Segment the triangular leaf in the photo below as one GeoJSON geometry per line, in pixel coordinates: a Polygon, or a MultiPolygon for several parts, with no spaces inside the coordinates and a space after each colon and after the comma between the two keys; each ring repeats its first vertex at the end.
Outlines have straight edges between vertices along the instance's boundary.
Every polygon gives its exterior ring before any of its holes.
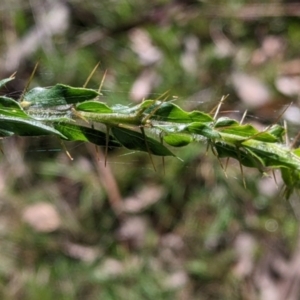
{"type": "Polygon", "coordinates": [[[21,104],[23,108],[32,107],[44,107],[42,108],[64,105],[70,104],[74,104],[82,102],[96,98],[100,94],[96,91],[91,89],[81,88],[77,88],[61,84],[58,84],[50,88],[42,88],[40,87],[34,88],[26,93],[23,98],[21,104]]]}
{"type": "Polygon", "coordinates": [[[173,134],[165,135],[163,138],[164,141],[168,144],[174,147],[182,147],[187,145],[194,141],[191,135],[183,134],[177,133],[179,134],[173,134]]]}
{"type": "Polygon", "coordinates": [[[224,133],[231,136],[227,138],[230,138],[231,142],[234,142],[235,138],[237,141],[245,139],[252,139],[261,141],[266,142],[277,142],[278,138],[275,136],[267,132],[261,132],[259,131],[251,125],[250,124],[247,124],[243,125],[235,125],[226,127],[219,130],[220,133],[222,133],[222,137],[225,137],[224,133]]]}
{"type": "Polygon", "coordinates": [[[86,101],[76,105],[76,109],[82,111],[92,112],[97,113],[111,113],[114,111],[109,107],[105,104],[105,103],[97,101],[86,101]]]}
{"type": "Polygon", "coordinates": [[[151,118],[160,121],[171,122],[180,123],[201,122],[212,122],[213,118],[209,115],[198,111],[187,112],[183,110],[179,107],[173,103],[168,102],[164,102],[160,107],[154,114],[151,118]]]}
{"type": "Polygon", "coordinates": [[[226,117],[221,117],[217,120],[216,121],[214,125],[215,128],[231,126],[236,125],[240,125],[239,122],[233,119],[226,117]]]}

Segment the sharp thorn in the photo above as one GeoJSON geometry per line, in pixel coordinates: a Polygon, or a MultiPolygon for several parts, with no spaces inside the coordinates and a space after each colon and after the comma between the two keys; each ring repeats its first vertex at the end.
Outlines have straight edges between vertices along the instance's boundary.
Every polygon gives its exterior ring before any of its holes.
{"type": "Polygon", "coordinates": [[[100,62],[98,62],[89,75],[85,82],[83,86],[83,88],[87,88],[86,87],[88,84],[90,80],[99,66],[100,64],[100,62]]]}

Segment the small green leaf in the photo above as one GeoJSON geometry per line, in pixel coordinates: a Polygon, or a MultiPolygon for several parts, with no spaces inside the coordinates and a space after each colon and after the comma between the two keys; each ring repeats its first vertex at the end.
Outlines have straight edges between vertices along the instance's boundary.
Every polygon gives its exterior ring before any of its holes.
{"type": "Polygon", "coordinates": [[[90,112],[99,113],[111,113],[114,111],[104,103],[103,102],[95,101],[91,100],[93,101],[87,101],[77,104],[76,107],[77,110],[90,112]]]}
{"type": "Polygon", "coordinates": [[[114,136],[123,146],[131,150],[136,150],[148,152],[149,150],[151,154],[152,154],[160,156],[174,156],[170,150],[160,143],[154,139],[143,135],[143,134],[135,131],[124,128],[116,127],[114,127],[111,129],[114,136]],[[145,142],[145,137],[148,140],[146,141],[145,142]]]}
{"type": "Polygon", "coordinates": [[[191,135],[183,134],[177,133],[179,134],[169,134],[164,136],[163,139],[166,143],[174,147],[182,147],[187,145],[194,141],[191,135]]]}
{"type": "Polygon", "coordinates": [[[219,130],[224,140],[227,141],[234,143],[236,141],[238,142],[242,140],[248,139],[252,139],[261,141],[266,142],[277,142],[278,138],[275,136],[267,132],[261,132],[259,131],[251,125],[250,124],[240,125],[235,125],[231,126],[230,126],[220,129],[219,130]]]}
{"type": "Polygon", "coordinates": [[[236,125],[240,125],[239,122],[233,119],[226,117],[221,117],[217,120],[216,121],[214,125],[215,128],[231,126],[236,125]]]}
{"type": "Polygon", "coordinates": [[[71,87],[66,85],[58,84],[50,88],[42,88],[40,87],[34,88],[25,94],[20,105],[25,108],[30,107],[43,107],[43,108],[63,105],[80,103],[89,100],[91,100],[99,96],[99,93],[92,89],[80,88],[71,87]]]}
{"type": "Polygon", "coordinates": [[[208,122],[212,122],[213,118],[209,115],[198,111],[187,112],[183,110],[179,107],[173,103],[168,102],[164,102],[160,107],[154,114],[151,118],[160,121],[179,123],[202,122],[200,123],[208,122]]]}
{"type": "Polygon", "coordinates": [[[14,79],[15,78],[11,77],[9,78],[5,78],[7,79],[0,80],[0,89],[2,87],[8,82],[14,79]]]}

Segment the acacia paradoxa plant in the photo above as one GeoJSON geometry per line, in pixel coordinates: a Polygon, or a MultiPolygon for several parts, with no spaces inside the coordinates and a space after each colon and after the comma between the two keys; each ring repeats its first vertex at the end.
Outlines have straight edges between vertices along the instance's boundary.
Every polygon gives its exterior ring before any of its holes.
{"type": "MultiPolygon", "coordinates": [[[[268,127],[261,132],[250,124],[242,124],[232,118],[215,116],[199,111],[186,112],[171,101],[146,100],[139,104],[134,106],[115,105],[111,106],[99,101],[99,92],[86,88],[78,88],[60,84],[48,88],[37,87],[23,93],[19,102],[7,96],[0,96],[0,134],[2,138],[14,135],[26,136],[54,135],[63,140],[72,141],[86,141],[100,146],[111,147],[124,147],[131,150],[146,151],[149,155],[166,156],[175,156],[165,144],[175,147],[182,147],[194,142],[206,142],[215,155],[221,158],[234,158],[243,166],[256,168],[261,172],[274,169],[280,169],[285,185],[285,195],[288,199],[294,189],[300,188],[300,149],[290,149],[283,144],[284,128],[277,124],[268,127]],[[158,140],[149,136],[150,132],[158,137],[158,140]]],[[[14,78],[11,77],[0,81],[0,88],[14,78]]]]}

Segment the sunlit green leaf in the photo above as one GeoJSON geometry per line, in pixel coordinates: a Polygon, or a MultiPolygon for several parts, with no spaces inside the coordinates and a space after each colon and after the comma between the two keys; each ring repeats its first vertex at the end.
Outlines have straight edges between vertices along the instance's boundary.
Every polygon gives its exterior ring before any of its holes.
{"type": "Polygon", "coordinates": [[[221,117],[215,121],[214,127],[217,128],[231,126],[236,125],[240,125],[239,122],[233,119],[226,117],[221,117]]]}
{"type": "Polygon", "coordinates": [[[219,129],[219,131],[224,139],[229,141],[233,143],[236,141],[237,142],[244,139],[253,139],[266,142],[275,142],[279,139],[277,137],[267,132],[261,132],[259,131],[251,125],[250,124],[247,124],[243,125],[236,125],[225,127],[226,128],[219,129]]]}
{"type": "Polygon", "coordinates": [[[76,105],[76,109],[82,111],[92,112],[97,113],[111,113],[114,111],[109,107],[105,104],[105,103],[97,101],[86,101],[76,105]]]}
{"type": "Polygon", "coordinates": [[[70,87],[62,84],[58,84],[50,88],[42,88],[40,87],[34,88],[26,93],[23,98],[21,104],[24,108],[31,107],[43,107],[43,108],[70,104],[74,104],[82,102],[96,98],[100,94],[96,91],[91,89],[70,87]]]}
{"type": "Polygon", "coordinates": [[[164,102],[154,114],[152,118],[161,121],[179,123],[201,122],[212,122],[213,118],[209,115],[205,113],[198,111],[187,112],[183,110],[179,107],[173,103],[168,102],[164,102]]]}
{"type": "Polygon", "coordinates": [[[173,134],[165,135],[163,138],[164,141],[168,144],[174,147],[182,147],[187,145],[193,141],[193,139],[190,135],[184,134],[180,134],[181,133],[177,134],[173,134]]]}

